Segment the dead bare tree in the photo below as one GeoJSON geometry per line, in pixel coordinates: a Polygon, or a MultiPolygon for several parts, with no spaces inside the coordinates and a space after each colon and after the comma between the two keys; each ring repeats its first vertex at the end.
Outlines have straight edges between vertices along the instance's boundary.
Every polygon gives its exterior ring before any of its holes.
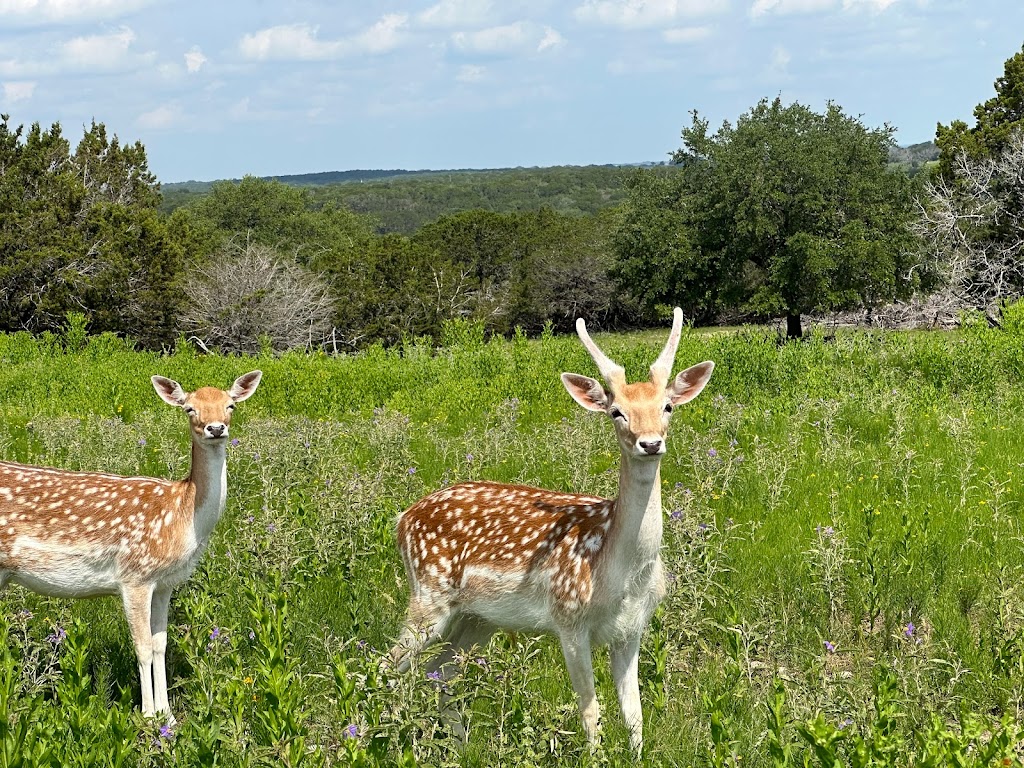
{"type": "Polygon", "coordinates": [[[263,338],[277,351],[318,346],[330,336],[335,300],[324,281],[289,258],[266,246],[249,243],[243,246],[230,246],[206,265],[195,270],[187,279],[185,289],[187,304],[180,321],[185,331],[224,351],[250,353],[259,351],[263,338]]]}
{"type": "Polygon", "coordinates": [[[992,158],[972,159],[962,153],[955,159],[953,179],[937,177],[927,183],[924,197],[918,200],[919,215],[913,227],[924,245],[923,267],[938,275],[942,287],[929,301],[929,310],[938,313],[955,313],[965,309],[979,309],[993,318],[1002,302],[1024,296],[1024,132],[1016,131],[1000,154],[992,158]]]}

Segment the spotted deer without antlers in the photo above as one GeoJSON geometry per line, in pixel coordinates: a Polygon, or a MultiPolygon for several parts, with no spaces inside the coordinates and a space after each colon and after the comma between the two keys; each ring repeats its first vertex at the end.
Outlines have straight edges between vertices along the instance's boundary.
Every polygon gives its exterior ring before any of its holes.
{"type": "Polygon", "coordinates": [[[640,639],[666,589],[660,551],[663,530],[659,463],[666,450],[666,436],[672,409],[696,397],[710,380],[714,363],[704,362],[670,376],[682,326],[682,311],[676,308],[671,333],[646,382],[627,384],[624,369],[608,358],[590,338],[583,319],[577,320],[577,331],[607,384],[579,374],[563,373],[561,378],[568,392],[584,409],[606,413],[613,421],[620,449],[619,496],[611,499],[488,482],[467,482],[432,493],[413,504],[399,518],[396,537],[412,592],[406,625],[391,655],[401,668],[408,667],[415,653],[429,643],[443,641],[446,645],[430,665],[443,676],[450,670],[454,654],[486,642],[497,629],[550,632],[559,638],[588,739],[597,740],[600,710],[595,694],[591,647],[609,644],[613,680],[634,751],[642,752],[642,717],[638,678],[640,639]]]}
{"type": "Polygon", "coordinates": [[[82,598],[120,594],[138,659],[144,715],[170,714],[165,671],[166,631],[171,590],[189,576],[200,557],[226,504],[226,446],[234,404],[251,397],[260,382],[260,370],[239,377],[228,392],[208,386],[187,394],[177,382],[156,375],[151,378],[158,395],[169,404],[184,409],[191,424],[192,463],[190,476],[182,481],[69,471],[0,462],[0,589],[9,581],[45,595],[82,598]]]}

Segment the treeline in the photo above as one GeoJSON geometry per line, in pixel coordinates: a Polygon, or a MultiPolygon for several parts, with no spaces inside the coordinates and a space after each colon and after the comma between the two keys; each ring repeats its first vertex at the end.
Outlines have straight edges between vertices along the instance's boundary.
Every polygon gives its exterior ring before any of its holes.
{"type": "MultiPolygon", "coordinates": [[[[113,331],[152,349],[172,344],[181,336],[226,351],[325,347],[334,351],[460,331],[453,321],[467,321],[475,334],[535,333],[547,326],[568,331],[580,315],[599,328],[659,324],[675,304],[696,324],[731,318],[786,317],[788,336],[801,336],[804,314],[884,307],[895,301],[940,299],[948,310],[982,309],[997,317],[999,304],[1024,292],[1024,179],[1024,50],[1008,60],[993,97],[976,108],[977,125],[938,126],[939,159],[913,178],[893,157],[893,128],[869,128],[831,102],[821,114],[803,105],[764,100],[715,131],[695,111],[670,165],[644,168],[568,168],[427,176],[353,184],[298,186],[254,178],[211,184],[208,191],[167,214],[160,211],[161,195],[140,143],[124,147],[99,124],[90,125],[74,149],[57,126],[22,128],[0,119],[0,331],[57,331],[73,317],[93,332],[113,331]]],[[[908,153],[911,164],[929,149],[908,153]]]]}

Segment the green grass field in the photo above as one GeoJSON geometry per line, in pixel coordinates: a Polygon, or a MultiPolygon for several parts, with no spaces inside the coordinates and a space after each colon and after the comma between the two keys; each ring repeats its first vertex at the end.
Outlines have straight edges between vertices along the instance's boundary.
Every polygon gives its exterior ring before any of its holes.
{"type": "MultiPolygon", "coordinates": [[[[44,465],[179,478],[188,471],[186,418],[159,401],[148,380],[156,372],[191,388],[229,383],[255,366],[265,371],[260,390],[240,408],[231,431],[228,509],[199,568],[172,599],[169,662],[172,705],[180,723],[171,733],[141,719],[136,663],[118,600],[49,600],[13,587],[0,596],[0,765],[605,765],[631,761],[603,651],[594,656],[605,723],[601,750],[586,746],[557,641],[501,635],[448,685],[470,724],[469,744],[460,749],[437,718],[438,685],[416,670],[398,677],[377,663],[397,635],[408,591],[392,533],[398,512],[427,491],[467,478],[492,479],[605,495],[615,494],[618,453],[611,424],[576,407],[557,380],[562,370],[597,375],[576,337],[484,341],[472,327],[453,326],[440,351],[418,343],[341,358],[293,355],[244,358],[133,352],[117,339],[0,336],[0,458],[44,465]]],[[[709,358],[718,364],[706,392],[674,415],[663,473],[670,592],[645,639],[641,660],[647,765],[1017,765],[1024,724],[1024,551],[1020,513],[1024,419],[1024,334],[1010,321],[1005,332],[973,324],[956,333],[848,333],[780,346],[775,335],[749,329],[720,334],[683,333],[675,370],[709,358]]],[[[639,379],[660,350],[665,335],[597,336],[602,347],[639,379]]]]}

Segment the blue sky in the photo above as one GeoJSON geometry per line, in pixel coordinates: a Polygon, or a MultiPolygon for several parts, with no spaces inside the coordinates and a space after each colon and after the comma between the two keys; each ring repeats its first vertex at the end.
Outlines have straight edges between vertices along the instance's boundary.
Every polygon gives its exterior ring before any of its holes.
{"type": "Polygon", "coordinates": [[[1024,3],[1014,0],[483,0],[352,2],[266,0],[0,0],[0,108],[17,124],[60,122],[73,142],[93,117],[125,141],[143,141],[154,173],[163,182],[369,168],[480,168],[658,161],[680,145],[679,133],[694,108],[716,124],[734,119],[764,97],[802,102],[820,110],[830,98],[871,126],[894,124],[901,145],[933,138],[936,122],[970,118],[974,105],[990,97],[1004,62],[1024,44],[1024,3]]]}

